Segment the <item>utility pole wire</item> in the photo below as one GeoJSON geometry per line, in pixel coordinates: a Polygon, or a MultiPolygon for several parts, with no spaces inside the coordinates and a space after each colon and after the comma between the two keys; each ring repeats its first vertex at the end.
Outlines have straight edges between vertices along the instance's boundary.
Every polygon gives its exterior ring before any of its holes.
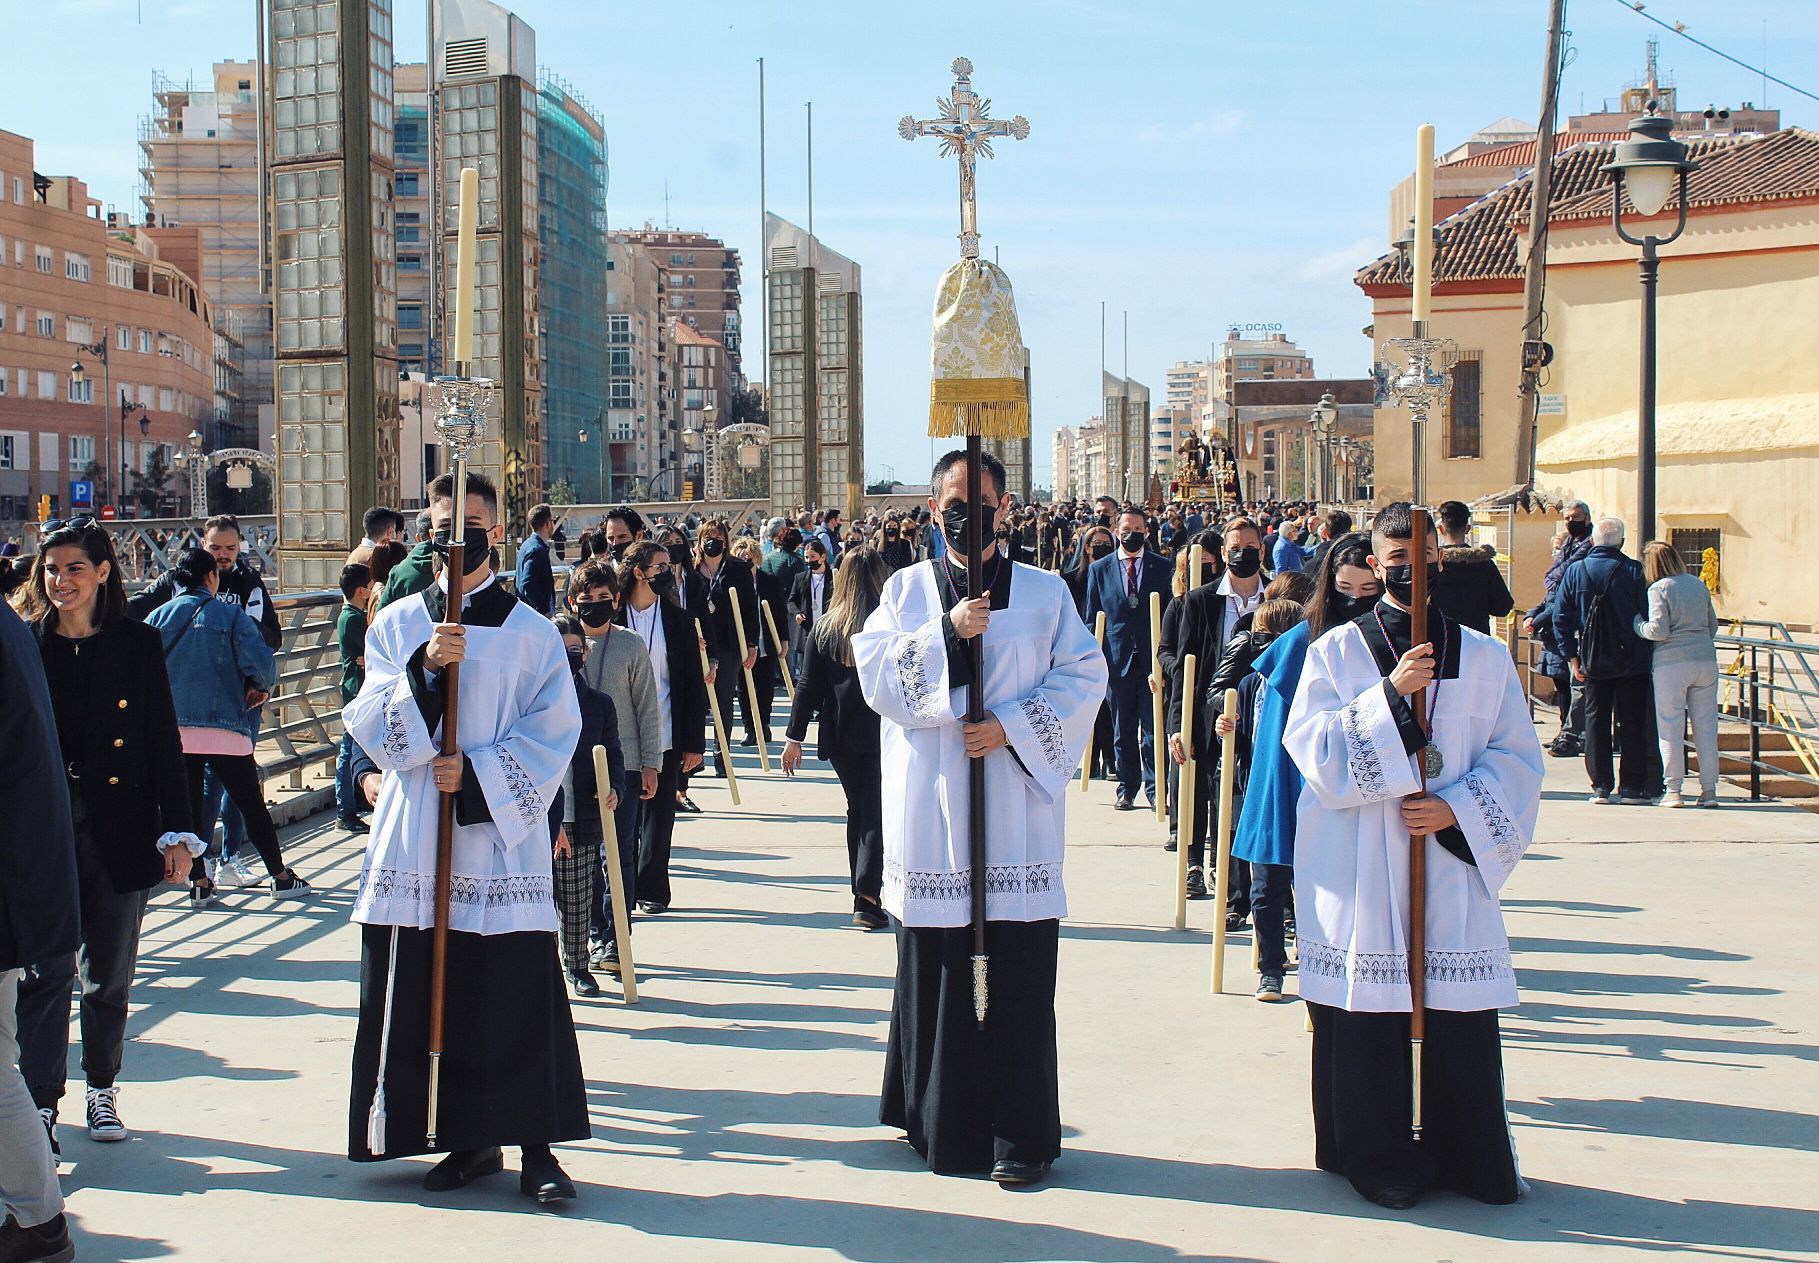
{"type": "Polygon", "coordinates": [[[1645,11],[1642,5],[1632,0],[1615,0],[1618,4],[1660,27],[1745,70],[1815,101],[1819,101],[1819,95],[1778,77],[1771,75],[1763,68],[1752,65],[1688,33],[1683,24],[1669,22],[1645,11]]]}

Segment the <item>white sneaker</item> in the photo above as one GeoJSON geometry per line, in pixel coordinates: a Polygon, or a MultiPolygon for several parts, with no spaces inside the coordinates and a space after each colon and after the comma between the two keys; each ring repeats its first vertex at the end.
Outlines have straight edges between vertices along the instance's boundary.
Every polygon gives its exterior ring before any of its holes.
{"type": "Polygon", "coordinates": [[[1658,805],[1663,808],[1676,809],[1684,806],[1684,801],[1681,794],[1677,792],[1667,792],[1661,798],[1658,805]]]}
{"type": "Polygon", "coordinates": [[[56,1135],[57,1113],[55,1108],[41,1107],[38,1112],[46,1133],[54,1160],[60,1158],[61,1152],[56,1135]]]}
{"type": "Polygon", "coordinates": [[[1716,790],[1701,792],[1697,805],[1702,808],[1716,808],[1721,806],[1719,796],[1716,790]]]}
{"type": "Polygon", "coordinates": [[[221,867],[222,874],[229,883],[242,888],[251,888],[263,885],[265,879],[254,871],[247,862],[243,855],[236,855],[223,860],[221,867]]]}
{"type": "Polygon", "coordinates": [[[88,1133],[91,1139],[101,1142],[116,1142],[126,1140],[128,1133],[118,1115],[116,1107],[118,1087],[96,1089],[91,1087],[86,1093],[86,1109],[88,1133]]]}
{"type": "Polygon", "coordinates": [[[1608,805],[1613,801],[1608,793],[1598,792],[1591,795],[1588,800],[1591,803],[1597,805],[1608,805]]]}

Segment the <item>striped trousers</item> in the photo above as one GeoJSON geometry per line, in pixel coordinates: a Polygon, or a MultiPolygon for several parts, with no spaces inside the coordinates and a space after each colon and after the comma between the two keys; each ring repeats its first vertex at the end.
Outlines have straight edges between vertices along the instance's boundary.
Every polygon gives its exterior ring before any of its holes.
{"type": "Polygon", "coordinates": [[[577,823],[568,825],[571,851],[567,856],[556,855],[552,864],[564,962],[569,973],[585,972],[588,968],[588,942],[591,911],[597,898],[602,859],[600,835],[597,827],[590,829],[577,823]]]}

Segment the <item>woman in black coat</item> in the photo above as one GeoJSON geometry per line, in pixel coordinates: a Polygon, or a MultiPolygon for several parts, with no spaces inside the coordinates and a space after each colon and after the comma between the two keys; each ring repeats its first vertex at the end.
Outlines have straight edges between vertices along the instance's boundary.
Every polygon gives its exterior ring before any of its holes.
{"type": "Polygon", "coordinates": [[[819,755],[832,763],[847,799],[847,838],[854,924],[871,931],[889,923],[880,903],[883,876],[882,781],[878,715],[865,702],[853,661],[851,639],[877,607],[892,567],[881,550],[866,545],[847,553],[835,574],[833,598],[807,637],[803,669],[792,706],[782,761],[785,774],[793,776],[801,761],[808,723],[819,712],[819,755]]]}
{"type": "MultiPolygon", "coordinates": [[[[1109,527],[1095,525],[1086,531],[1074,566],[1063,572],[1062,577],[1072,596],[1077,611],[1084,622],[1087,598],[1086,587],[1088,571],[1093,562],[1111,553],[1116,546],[1109,527]]],[[[1109,704],[1102,703],[1095,725],[1092,749],[1094,767],[1088,770],[1091,776],[1108,778],[1114,775],[1113,763],[1115,753],[1109,704]]]]}
{"type": "Polygon", "coordinates": [[[79,951],[36,962],[27,972],[18,1001],[22,1071],[47,1124],[53,1124],[66,1073],[71,979],[79,975],[87,1124],[91,1139],[115,1142],[127,1137],[117,1113],[115,1080],[121,1068],[128,1011],[128,994],[136,962],[141,922],[149,890],[164,881],[181,882],[203,844],[192,833],[187,778],[160,634],[128,616],[124,590],[108,534],[92,522],[50,531],[43,540],[26,593],[27,615],[37,637],[57,728],[74,827],[82,937],[79,951]]]}

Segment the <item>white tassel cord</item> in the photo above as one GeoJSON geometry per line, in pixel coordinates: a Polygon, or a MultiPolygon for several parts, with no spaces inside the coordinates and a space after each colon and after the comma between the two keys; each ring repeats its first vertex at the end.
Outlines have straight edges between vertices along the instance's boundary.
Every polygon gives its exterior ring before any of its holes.
{"type": "Polygon", "coordinates": [[[374,1092],[368,1118],[367,1145],[369,1152],[376,1157],[386,1152],[386,1107],[385,1082],[392,1018],[399,928],[392,926],[381,1038],[374,1092]]]}

